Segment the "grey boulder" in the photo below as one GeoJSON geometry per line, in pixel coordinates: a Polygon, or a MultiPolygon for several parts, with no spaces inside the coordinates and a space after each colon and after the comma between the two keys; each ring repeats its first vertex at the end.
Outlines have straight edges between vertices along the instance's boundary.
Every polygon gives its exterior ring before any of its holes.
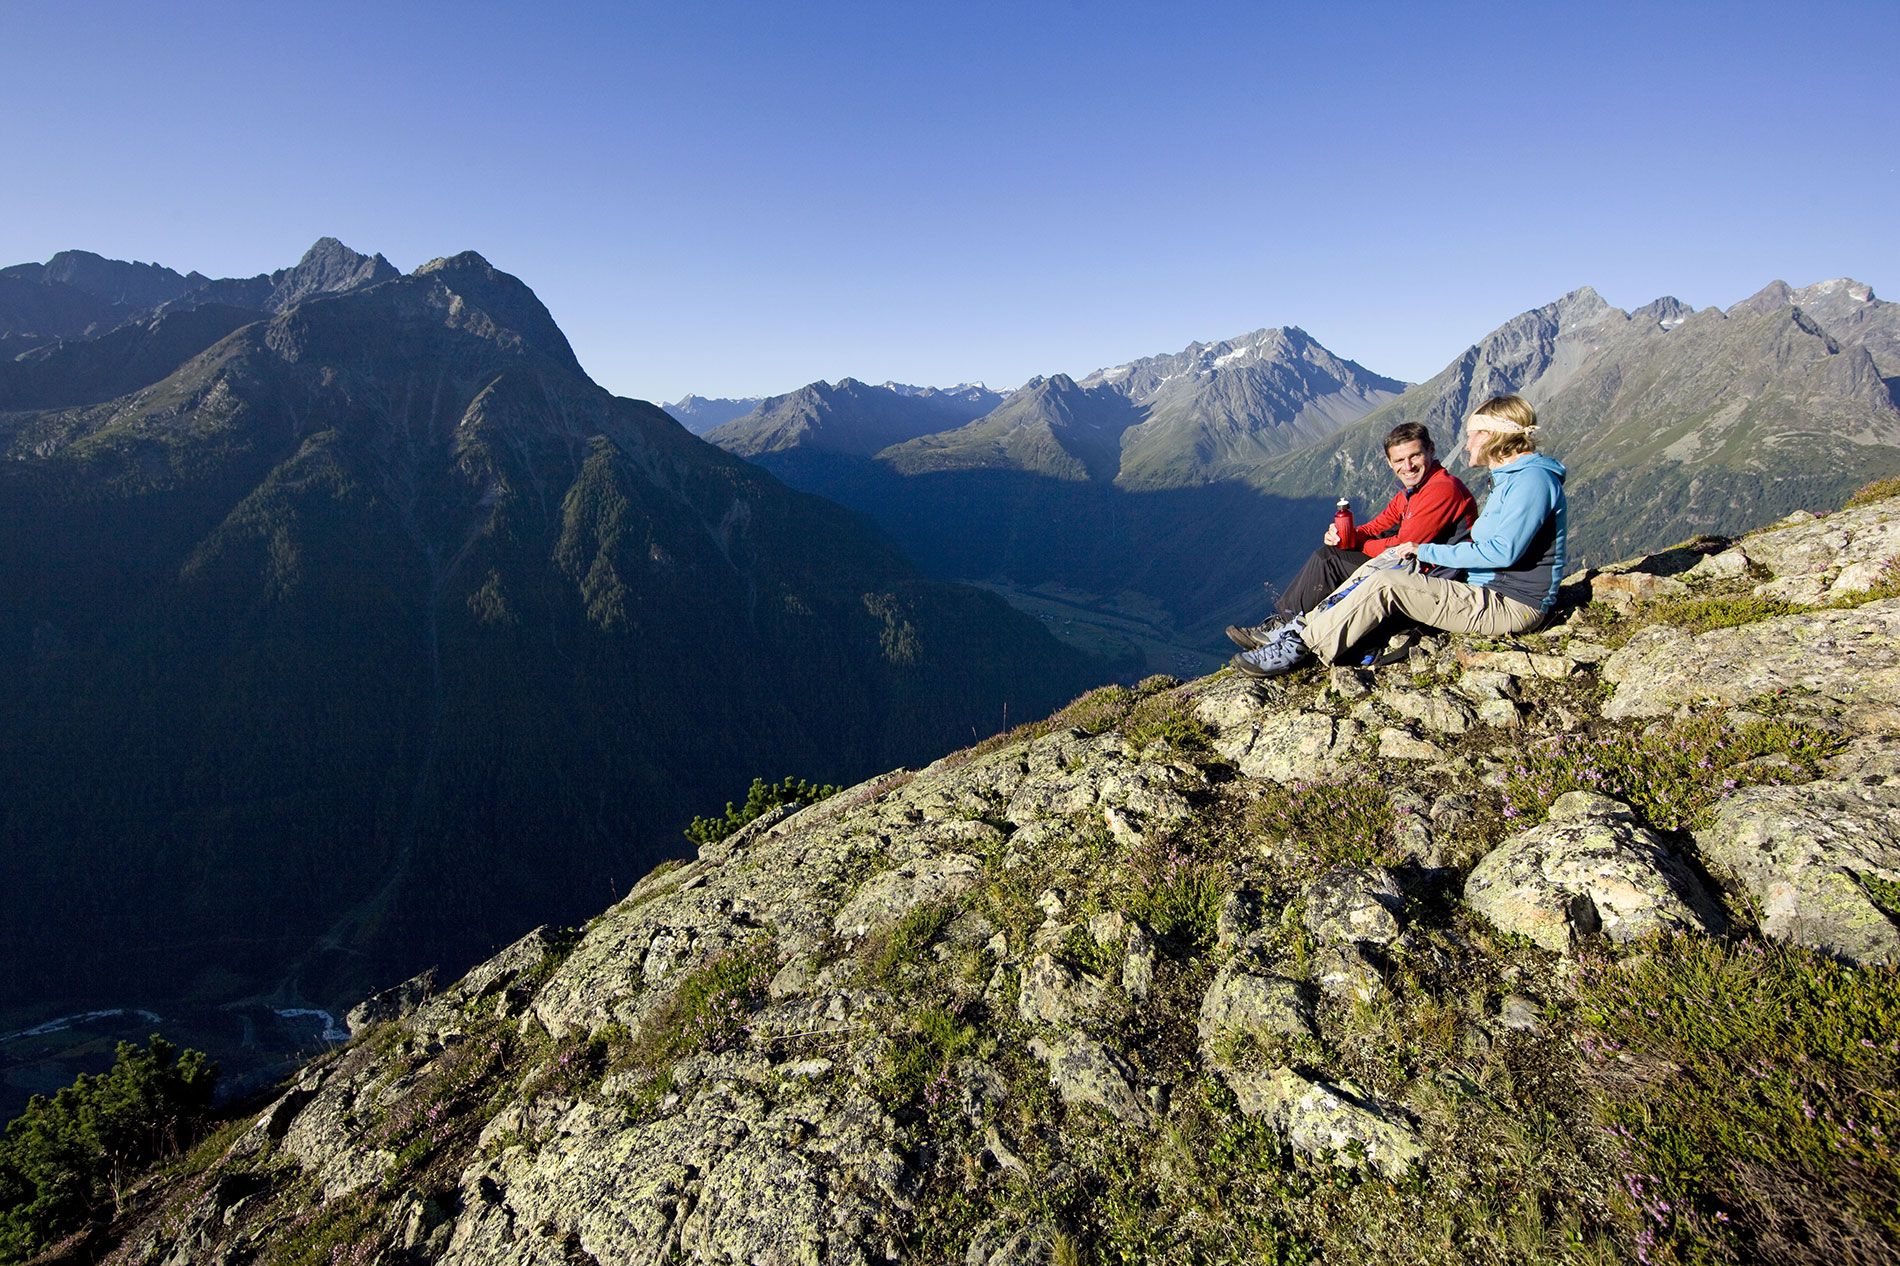
{"type": "Polygon", "coordinates": [[[1682,861],[1669,852],[1658,835],[1638,824],[1625,804],[1590,792],[1574,791],[1561,796],[1552,806],[1546,823],[1513,836],[1482,859],[1467,878],[1464,892],[1467,903],[1504,931],[1523,935],[1552,952],[1570,951],[1579,935],[1599,934],[1621,944],[1661,930],[1715,931],[1724,923],[1718,908],[1682,861]]]}

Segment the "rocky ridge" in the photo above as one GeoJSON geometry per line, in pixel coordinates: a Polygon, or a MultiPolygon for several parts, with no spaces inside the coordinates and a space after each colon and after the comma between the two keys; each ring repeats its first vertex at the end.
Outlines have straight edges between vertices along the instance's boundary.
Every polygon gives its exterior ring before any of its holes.
{"type": "MultiPolygon", "coordinates": [[[[1779,1173],[1678,1191],[1620,1107],[1693,1092],[1689,1067],[1615,1038],[1641,1018],[1615,1001],[1712,953],[1900,964],[1900,596],[1900,497],[1726,541],[1706,539],[1572,580],[1552,627],[1505,643],[1427,637],[1401,665],[1302,673],[1260,689],[1230,675],[1095,691],[1056,716],[915,771],[895,771],[797,813],[767,815],[681,865],[656,871],[578,933],[539,930],[433,997],[422,982],[358,1010],[359,1036],[212,1144],[195,1175],[152,1183],[111,1260],[147,1263],[316,1260],[334,1244],[368,1262],[957,1262],[978,1266],[1073,1260],[1678,1260],[1699,1247],[1798,1261],[1895,1244],[1851,1197],[1821,1209],[1775,1203],[1779,1173]]],[[[1891,1198],[1895,1171],[1885,1154],[1856,1180],[1891,1198]]],[[[1893,1064],[1875,1028],[1859,1041],[1893,1064]]]]}

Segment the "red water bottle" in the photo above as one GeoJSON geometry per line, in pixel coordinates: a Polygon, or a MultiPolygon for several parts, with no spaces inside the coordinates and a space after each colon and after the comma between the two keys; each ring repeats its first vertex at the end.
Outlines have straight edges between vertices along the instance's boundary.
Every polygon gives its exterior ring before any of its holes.
{"type": "Polygon", "coordinates": [[[1353,545],[1354,520],[1349,499],[1342,497],[1337,502],[1333,522],[1338,542],[1338,547],[1350,549],[1353,545]]]}

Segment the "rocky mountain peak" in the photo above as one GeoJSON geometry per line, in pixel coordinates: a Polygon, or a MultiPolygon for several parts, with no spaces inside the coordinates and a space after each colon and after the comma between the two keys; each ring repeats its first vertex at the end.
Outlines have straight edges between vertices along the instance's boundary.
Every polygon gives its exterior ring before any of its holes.
{"type": "Polygon", "coordinates": [[[281,310],[316,295],[349,291],[391,280],[402,274],[381,255],[364,256],[332,237],[324,237],[314,243],[295,266],[276,277],[270,302],[274,309],[281,310]]]}
{"type": "Polygon", "coordinates": [[[1843,301],[1860,304],[1874,302],[1878,299],[1870,286],[1850,278],[1843,277],[1818,282],[1793,291],[1793,301],[1799,305],[1806,306],[1828,300],[1843,301]]]}
{"type": "MultiPolygon", "coordinates": [[[[423,276],[439,273],[452,274],[472,273],[490,276],[497,275],[497,271],[479,252],[468,250],[453,255],[434,258],[418,266],[414,275],[423,276]]],[[[327,242],[335,239],[322,239],[327,242]]]]}
{"type": "MultiPolygon", "coordinates": [[[[512,275],[497,269],[476,251],[467,251],[429,261],[416,269],[414,278],[439,285],[482,314],[500,328],[520,338],[523,343],[557,359],[578,372],[580,367],[566,336],[531,288],[512,275]]],[[[357,264],[357,274],[366,278],[375,274],[377,264],[387,265],[380,255],[357,264]]],[[[465,321],[470,318],[459,314],[455,319],[465,321]]]]}
{"type": "Polygon", "coordinates": [[[1664,330],[1672,329],[1693,313],[1693,308],[1672,296],[1663,296],[1630,313],[1631,320],[1639,324],[1652,324],[1664,330]]]}
{"type": "Polygon", "coordinates": [[[1795,303],[1795,291],[1784,281],[1776,279],[1751,296],[1733,305],[1726,310],[1729,315],[1771,311],[1795,303]]]}
{"type": "Polygon", "coordinates": [[[1579,326],[1592,324],[1623,315],[1621,311],[1612,306],[1591,286],[1585,285],[1564,295],[1553,305],[1559,322],[1566,326],[1579,326]]]}

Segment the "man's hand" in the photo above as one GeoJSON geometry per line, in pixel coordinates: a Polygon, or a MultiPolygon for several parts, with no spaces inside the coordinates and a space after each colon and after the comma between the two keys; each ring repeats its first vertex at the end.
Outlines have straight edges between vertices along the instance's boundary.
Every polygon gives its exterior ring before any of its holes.
{"type": "Polygon", "coordinates": [[[1418,544],[1410,541],[1404,541],[1396,544],[1385,551],[1396,557],[1403,559],[1416,559],[1418,551],[1418,544]]]}
{"type": "Polygon", "coordinates": [[[1336,547],[1341,544],[1336,524],[1328,526],[1323,539],[1324,546],[1336,547]]]}

